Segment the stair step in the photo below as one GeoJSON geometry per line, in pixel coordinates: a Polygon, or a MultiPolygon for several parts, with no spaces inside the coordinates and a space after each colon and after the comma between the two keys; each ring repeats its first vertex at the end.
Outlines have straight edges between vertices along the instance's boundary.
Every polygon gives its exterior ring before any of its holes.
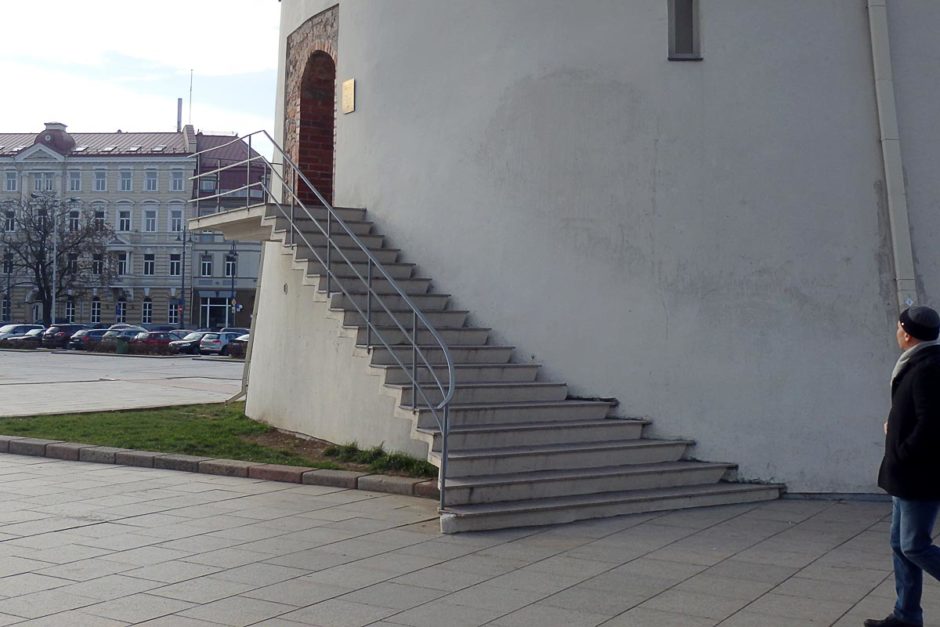
{"type": "MultiPolygon", "coordinates": [[[[492,364],[455,364],[455,378],[458,383],[466,383],[496,381],[535,381],[540,364],[490,363],[492,364]]],[[[373,365],[373,367],[385,369],[384,382],[390,385],[410,385],[410,380],[404,371],[397,366],[383,365],[373,365]]],[[[422,383],[432,381],[428,368],[418,369],[417,376],[418,381],[422,383]]],[[[434,372],[441,381],[447,382],[448,372],[445,366],[434,366],[434,372]]]]}
{"type": "MultiPolygon", "coordinates": [[[[368,261],[368,256],[365,251],[357,247],[353,248],[332,248],[330,252],[330,265],[337,264],[354,264],[368,261]]],[[[321,260],[326,261],[327,257],[327,250],[325,246],[316,246],[315,251],[300,243],[296,243],[293,252],[295,259],[299,261],[321,260]]],[[[373,257],[382,264],[396,262],[400,253],[399,249],[381,248],[370,251],[373,257]]]]}
{"type": "MultiPolygon", "coordinates": [[[[324,207],[317,205],[310,205],[305,210],[299,207],[294,207],[294,221],[310,220],[311,215],[315,220],[326,220],[327,216],[327,211],[324,207]]],[[[334,207],[334,213],[340,217],[343,221],[349,221],[360,222],[365,221],[366,214],[366,210],[362,208],[334,207]]],[[[290,206],[279,207],[269,204],[266,209],[265,218],[282,218],[287,219],[290,214],[290,206]]]]}
{"type": "Polygon", "coordinates": [[[448,506],[441,517],[441,531],[448,534],[462,532],[565,523],[581,520],[631,514],[721,505],[758,502],[779,499],[783,487],[775,484],[743,484],[722,482],[717,484],[659,489],[629,491],[496,503],[448,506]]]}
{"type": "MultiPolygon", "coordinates": [[[[315,233],[294,234],[293,243],[310,247],[325,249],[327,240],[324,234],[317,232],[315,233]]],[[[352,249],[359,248],[359,244],[354,241],[349,235],[343,234],[338,234],[334,232],[331,236],[334,252],[337,249],[352,249]]],[[[384,236],[378,235],[364,235],[357,236],[363,246],[367,247],[370,251],[374,251],[382,249],[384,244],[384,236]]]]}
{"type": "MultiPolygon", "coordinates": [[[[452,345],[448,347],[453,363],[498,363],[509,362],[514,347],[488,345],[476,346],[466,346],[452,345]]],[[[408,346],[393,346],[391,350],[383,346],[372,347],[372,365],[391,365],[399,363],[410,368],[412,357],[412,348],[408,346]],[[398,358],[397,363],[393,354],[398,358]]],[[[419,346],[420,352],[417,358],[418,369],[426,368],[425,363],[433,365],[444,364],[444,352],[437,346],[419,346]]]]}
{"type": "MultiPolygon", "coordinates": [[[[395,279],[396,286],[410,296],[427,294],[430,288],[431,278],[414,278],[395,279]]],[[[339,279],[348,294],[366,294],[368,277],[363,275],[362,280],[358,277],[344,277],[339,279]]],[[[372,288],[375,293],[385,295],[398,294],[387,279],[376,279],[373,275],[372,288]]],[[[324,276],[308,276],[308,284],[316,285],[318,290],[322,293],[326,291],[326,281],[324,276]]],[[[331,291],[335,293],[339,291],[334,280],[331,285],[331,291]]]]}
{"type": "MultiPolygon", "coordinates": [[[[438,330],[449,328],[462,328],[465,324],[468,312],[464,310],[444,310],[440,311],[423,311],[425,317],[438,330]]],[[[373,324],[382,327],[397,326],[398,323],[408,330],[412,327],[413,312],[409,310],[391,310],[391,314],[380,308],[373,307],[373,324]]],[[[365,326],[365,316],[354,310],[344,310],[343,326],[365,326]]]]}
{"type": "MultiPolygon", "coordinates": [[[[417,294],[409,297],[413,304],[424,313],[431,311],[440,311],[446,309],[450,294],[417,294]]],[[[330,308],[353,310],[357,307],[366,313],[368,297],[364,294],[352,294],[348,295],[340,293],[330,295],[330,308]]],[[[396,294],[387,295],[372,295],[372,311],[384,310],[395,311],[408,309],[408,305],[402,297],[396,294]]]]}
{"type": "MultiPolygon", "coordinates": [[[[491,329],[473,327],[436,329],[438,333],[448,345],[485,345],[491,329]]],[[[405,333],[397,327],[384,326],[375,328],[372,334],[370,343],[374,346],[382,344],[376,338],[376,330],[385,341],[388,345],[410,344],[410,328],[407,338],[405,333]]],[[[430,331],[420,328],[417,333],[417,338],[419,345],[426,345],[434,342],[434,338],[430,331]]],[[[357,344],[366,345],[368,340],[366,327],[357,327],[357,344]]]]}
{"type": "Polygon", "coordinates": [[[457,504],[490,503],[538,498],[554,498],[569,495],[656,489],[717,483],[733,468],[733,464],[709,463],[690,461],[669,462],[634,465],[620,465],[587,469],[569,468],[488,476],[464,477],[449,477],[446,483],[445,504],[457,504]]]}
{"type": "MultiPolygon", "coordinates": [[[[335,276],[342,278],[349,277],[355,278],[359,277],[368,278],[368,264],[364,262],[359,262],[352,264],[348,264],[344,261],[337,262],[332,259],[331,269],[335,276]]],[[[410,277],[414,274],[415,264],[407,263],[382,263],[383,267],[387,274],[396,280],[410,277]]],[[[324,265],[314,259],[307,262],[307,275],[311,276],[324,274],[324,265]]],[[[379,272],[373,268],[373,276],[379,276],[379,272]]]]}
{"type": "MultiPolygon", "coordinates": [[[[636,439],[610,442],[593,442],[467,450],[449,451],[448,476],[461,477],[550,470],[558,468],[591,468],[621,465],[647,464],[678,461],[685,453],[692,442],[688,440],[659,440],[636,439]]],[[[430,458],[437,459],[440,454],[432,452],[430,458]]]]}
{"type": "MultiPolygon", "coordinates": [[[[551,445],[563,444],[569,442],[602,442],[640,438],[644,427],[649,424],[649,420],[635,419],[606,418],[592,421],[560,421],[541,423],[537,422],[512,425],[463,426],[451,429],[448,438],[449,450],[492,448],[500,446],[551,445]]],[[[431,451],[441,451],[441,435],[439,430],[433,429],[426,430],[422,429],[421,433],[426,440],[431,442],[431,451]]]]}
{"type": "MultiPolygon", "coordinates": [[[[457,384],[452,402],[457,404],[466,403],[484,403],[536,401],[540,402],[557,401],[564,401],[567,396],[567,385],[563,383],[541,382],[519,382],[491,383],[457,384]]],[[[443,393],[436,388],[424,389],[424,393],[428,401],[436,404],[443,400],[443,393]]],[[[401,405],[410,405],[412,401],[412,390],[410,386],[389,386],[401,389],[401,405]]]]}
{"type": "MultiPolygon", "coordinates": [[[[452,404],[449,411],[450,425],[455,428],[469,425],[518,424],[522,423],[588,420],[604,419],[610,409],[610,403],[591,401],[571,401],[548,402],[473,404],[452,404]]],[[[437,426],[436,420],[429,410],[420,408],[416,410],[417,414],[417,428],[433,428],[437,426]]]]}
{"type": "MultiPolygon", "coordinates": [[[[371,234],[374,225],[371,221],[358,221],[344,220],[347,228],[358,236],[371,234]]],[[[305,233],[321,233],[320,226],[325,232],[326,228],[325,221],[316,224],[309,220],[294,221],[293,229],[305,233]]],[[[280,217],[276,218],[266,218],[266,224],[270,225],[273,231],[277,233],[286,232],[292,226],[289,220],[285,217],[280,217]]],[[[336,232],[340,228],[334,224],[331,228],[331,232],[336,232]]]]}

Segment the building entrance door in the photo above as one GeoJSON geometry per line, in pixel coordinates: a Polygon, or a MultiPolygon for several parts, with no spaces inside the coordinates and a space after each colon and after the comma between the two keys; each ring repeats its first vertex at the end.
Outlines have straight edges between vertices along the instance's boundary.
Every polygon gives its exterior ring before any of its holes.
{"type": "Polygon", "coordinates": [[[200,322],[199,326],[205,328],[221,328],[225,326],[226,321],[227,299],[223,297],[202,297],[200,300],[200,322]]]}

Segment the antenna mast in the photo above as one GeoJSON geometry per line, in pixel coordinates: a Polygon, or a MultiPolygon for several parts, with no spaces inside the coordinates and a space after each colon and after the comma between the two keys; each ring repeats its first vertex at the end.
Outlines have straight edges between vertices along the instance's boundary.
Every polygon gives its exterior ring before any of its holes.
{"type": "Polygon", "coordinates": [[[190,74],[189,104],[188,107],[188,124],[192,125],[192,102],[193,80],[193,69],[191,69],[190,74]]]}

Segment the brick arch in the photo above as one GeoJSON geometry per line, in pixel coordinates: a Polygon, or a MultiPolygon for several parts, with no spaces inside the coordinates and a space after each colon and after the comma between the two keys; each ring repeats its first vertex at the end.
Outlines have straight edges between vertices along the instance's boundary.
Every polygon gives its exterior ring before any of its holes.
{"type": "MultiPolygon", "coordinates": [[[[333,179],[334,169],[336,69],[332,57],[323,51],[316,51],[308,60],[301,82],[299,116],[298,157],[297,165],[326,200],[332,203],[333,197],[333,179]]],[[[314,202],[315,197],[307,191],[306,186],[301,186],[298,191],[301,200],[314,202]]]]}
{"type": "Polygon", "coordinates": [[[287,41],[285,74],[283,147],[288,155],[302,170],[328,201],[333,201],[333,184],[335,133],[335,70],[337,61],[338,21],[338,7],[334,6],[310,18],[288,36],[287,41]]]}

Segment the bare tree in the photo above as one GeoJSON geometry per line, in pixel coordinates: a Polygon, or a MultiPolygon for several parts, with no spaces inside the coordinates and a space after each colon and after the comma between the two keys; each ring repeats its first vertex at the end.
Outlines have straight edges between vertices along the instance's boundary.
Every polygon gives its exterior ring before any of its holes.
{"type": "Polygon", "coordinates": [[[47,327],[54,322],[52,309],[53,293],[56,300],[62,300],[69,295],[80,296],[92,288],[109,285],[114,275],[115,261],[106,248],[113,237],[113,232],[102,216],[83,210],[77,203],[60,201],[54,193],[32,195],[29,199],[4,202],[0,210],[0,245],[11,258],[13,273],[23,280],[31,282],[43,307],[43,322],[47,327]]]}

